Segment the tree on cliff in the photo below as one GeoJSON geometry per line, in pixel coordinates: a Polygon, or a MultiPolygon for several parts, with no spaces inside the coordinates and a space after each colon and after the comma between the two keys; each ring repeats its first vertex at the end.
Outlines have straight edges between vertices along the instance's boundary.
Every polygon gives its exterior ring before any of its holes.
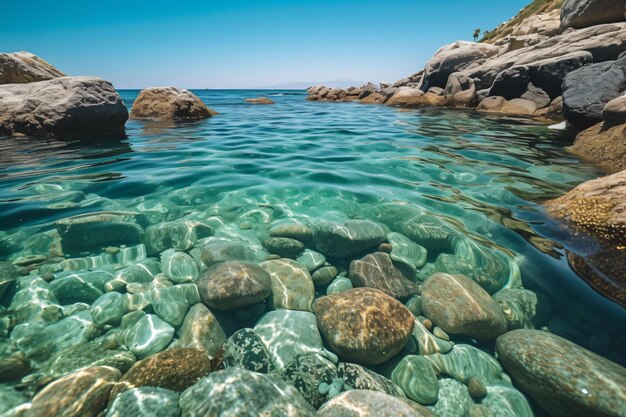
{"type": "Polygon", "coordinates": [[[473,34],[474,41],[476,42],[478,39],[480,35],[481,31],[481,29],[480,28],[476,28],[473,34]]]}

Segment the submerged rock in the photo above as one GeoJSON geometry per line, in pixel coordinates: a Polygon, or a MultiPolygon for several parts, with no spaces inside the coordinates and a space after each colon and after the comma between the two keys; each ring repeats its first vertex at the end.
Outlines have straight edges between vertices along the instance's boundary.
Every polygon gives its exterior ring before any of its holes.
{"type": "Polygon", "coordinates": [[[27,415],[31,417],[63,416],[74,417],[95,417],[106,407],[112,388],[122,375],[116,368],[98,366],[82,369],[67,375],[49,384],[32,398],[32,403],[27,415]]]}
{"type": "Polygon", "coordinates": [[[352,281],[346,277],[338,276],[331,282],[326,291],[327,295],[335,294],[341,292],[346,291],[353,288],[352,281]]]}
{"type": "Polygon", "coordinates": [[[326,261],[326,257],[320,253],[313,251],[309,249],[306,249],[303,254],[299,256],[295,261],[311,273],[318,269],[322,267],[326,261]]]}
{"type": "Polygon", "coordinates": [[[177,220],[170,222],[162,223],[150,226],[146,229],[145,239],[148,255],[154,255],[162,252],[167,249],[175,249],[185,251],[191,249],[197,240],[213,235],[213,229],[209,226],[201,222],[192,220],[177,220]]]}
{"type": "Polygon", "coordinates": [[[444,354],[440,353],[424,356],[424,358],[430,362],[438,375],[445,375],[455,379],[465,384],[469,384],[472,379],[476,379],[481,383],[485,385],[501,379],[502,375],[502,369],[499,363],[490,355],[470,345],[464,345],[460,344],[454,346],[450,351],[444,354]]]}
{"type": "Polygon", "coordinates": [[[92,342],[74,346],[60,351],[53,355],[48,363],[44,368],[44,373],[49,377],[56,379],[81,368],[99,366],[114,367],[124,374],[136,361],[136,356],[131,352],[117,349],[111,350],[106,349],[95,343],[92,342]]]}
{"type": "Polygon", "coordinates": [[[429,278],[422,287],[422,307],[425,316],[432,320],[434,324],[440,327],[449,334],[459,334],[481,339],[494,339],[506,331],[507,327],[506,319],[499,305],[476,283],[463,275],[453,275],[438,273],[429,278]]]}
{"type": "Polygon", "coordinates": [[[176,328],[181,325],[190,306],[195,305],[200,302],[200,296],[197,288],[195,284],[190,283],[188,284],[181,284],[174,286],[162,288],[155,288],[151,290],[150,297],[154,311],[159,317],[176,328]]]}
{"type": "Polygon", "coordinates": [[[218,263],[228,261],[246,261],[251,262],[255,260],[255,253],[242,244],[219,238],[213,238],[203,246],[201,250],[201,260],[208,268],[218,263]]]}
{"type": "Polygon", "coordinates": [[[199,274],[198,267],[196,263],[191,256],[183,252],[179,252],[171,249],[161,253],[161,269],[164,274],[175,283],[188,282],[195,281],[199,274]]]}
{"type": "MultiPolygon", "coordinates": [[[[521,392],[516,389],[510,384],[503,381],[493,383],[488,386],[486,395],[482,398],[481,403],[484,406],[492,413],[494,417],[533,417],[534,414],[527,400],[521,392]]],[[[471,386],[470,393],[471,395],[471,386]]]]}
{"type": "Polygon", "coordinates": [[[252,263],[240,261],[229,261],[216,264],[202,273],[197,283],[200,294],[204,303],[210,307],[222,310],[231,310],[250,305],[265,299],[271,293],[272,281],[269,274],[261,267],[252,263]]]}
{"type": "Polygon", "coordinates": [[[82,302],[88,303],[92,303],[96,300],[103,294],[104,284],[109,281],[112,277],[110,273],[102,271],[91,271],[87,272],[76,273],[54,279],[50,284],[50,289],[55,295],[60,303],[64,305],[82,302]]]}
{"type": "Polygon", "coordinates": [[[444,378],[439,380],[439,393],[437,402],[429,407],[437,417],[464,417],[468,414],[469,409],[473,402],[465,385],[453,379],[444,378]]]}
{"type": "Polygon", "coordinates": [[[258,104],[265,105],[274,104],[274,101],[271,100],[265,97],[260,97],[258,98],[247,98],[244,100],[248,103],[253,104],[258,104]]]}
{"type": "Polygon", "coordinates": [[[382,252],[376,252],[361,259],[352,261],[350,265],[349,273],[349,277],[355,287],[367,287],[379,290],[395,298],[407,298],[420,293],[418,285],[408,279],[410,278],[394,265],[389,255],[382,252]]]}
{"type": "Polygon", "coordinates": [[[392,232],[387,235],[387,239],[391,245],[392,249],[389,255],[393,261],[404,265],[416,276],[418,270],[426,264],[427,258],[427,249],[417,244],[400,233],[392,232]]]}
{"type": "Polygon", "coordinates": [[[115,398],[120,393],[130,389],[145,386],[164,388],[174,391],[180,392],[195,384],[201,378],[208,374],[211,370],[210,359],[202,352],[195,349],[178,348],[164,351],[146,358],[134,364],[130,370],[121,378],[111,393],[111,398],[115,398]]]}
{"type": "Polygon", "coordinates": [[[216,372],[202,379],[197,383],[182,393],[180,403],[184,417],[222,416],[227,417],[255,417],[263,415],[269,417],[312,417],[316,415],[315,410],[301,395],[296,389],[277,377],[261,374],[238,368],[229,368],[223,371],[216,372]]]}
{"type": "Polygon", "coordinates": [[[190,308],[183,322],[179,333],[180,337],[179,341],[181,347],[197,349],[205,352],[209,357],[214,358],[220,350],[226,339],[226,335],[217,319],[210,310],[202,304],[196,304],[190,308]]]}
{"type": "Polygon", "coordinates": [[[208,108],[201,99],[191,92],[187,90],[174,87],[153,87],[142,90],[134,101],[130,114],[130,119],[157,120],[172,120],[179,121],[205,119],[217,113],[208,108]]]}
{"type": "Polygon", "coordinates": [[[272,283],[271,305],[275,309],[282,309],[308,311],[312,311],[312,304],[315,294],[315,290],[312,278],[307,270],[294,261],[289,259],[279,259],[263,262],[260,266],[270,275],[272,283]]]}
{"type": "Polygon", "coordinates": [[[569,152],[582,159],[598,166],[610,174],[618,172],[626,169],[626,143],[623,139],[626,135],[626,122],[613,126],[604,121],[595,125],[579,133],[573,145],[568,148],[569,152]]]}
{"type": "Polygon", "coordinates": [[[124,125],[128,117],[128,112],[119,95],[109,81],[93,77],[58,77],[50,80],[20,84],[0,84],[0,135],[12,136],[19,135],[42,137],[56,137],[61,138],[76,137],[105,136],[115,138],[124,137],[124,125]]]}
{"type": "Polygon", "coordinates": [[[342,224],[327,222],[323,222],[316,225],[314,229],[314,241],[318,250],[327,256],[334,258],[338,258],[347,257],[358,254],[366,250],[377,246],[386,240],[386,233],[383,227],[373,222],[365,220],[351,220],[342,224]]]}
{"type": "Polygon", "coordinates": [[[380,364],[391,358],[401,350],[408,341],[413,328],[413,315],[400,302],[377,290],[368,288],[358,288],[319,298],[314,302],[314,309],[319,327],[329,345],[341,356],[353,361],[368,364],[380,364]]]}
{"type": "Polygon", "coordinates": [[[329,393],[322,387],[331,385],[337,378],[337,367],[330,361],[321,355],[313,353],[298,356],[286,366],[282,373],[282,378],[297,389],[307,401],[317,409],[325,402],[327,401],[329,393]]]}
{"type": "Polygon", "coordinates": [[[411,399],[421,404],[426,405],[437,401],[439,388],[437,377],[432,365],[428,360],[421,356],[409,355],[404,358],[393,370],[391,377],[394,382],[399,385],[407,396],[411,399]]]}
{"type": "Polygon", "coordinates": [[[269,232],[271,237],[282,237],[294,239],[299,241],[305,243],[309,242],[313,236],[313,232],[311,228],[306,225],[300,223],[292,222],[287,222],[285,223],[281,223],[271,227],[269,232]]]}
{"type": "Polygon", "coordinates": [[[150,387],[141,387],[126,391],[117,396],[107,411],[105,417],[121,417],[140,416],[163,417],[180,417],[179,396],[176,392],[162,388],[150,387]]]}
{"type": "Polygon", "coordinates": [[[318,412],[318,417],[425,417],[430,415],[418,411],[403,400],[380,392],[367,390],[350,390],[335,397],[323,405],[318,412]]]}
{"type": "Polygon", "coordinates": [[[504,289],[494,294],[493,298],[501,307],[507,321],[509,330],[524,328],[534,328],[533,321],[539,309],[539,301],[537,295],[531,291],[523,289],[504,289]]]}
{"type": "Polygon", "coordinates": [[[139,358],[144,358],[150,355],[161,351],[169,344],[174,334],[174,328],[156,315],[149,314],[142,317],[133,325],[124,331],[123,336],[123,342],[125,346],[139,358]]]}
{"type": "Polygon", "coordinates": [[[255,333],[253,329],[245,328],[239,330],[226,340],[223,346],[223,353],[222,360],[226,368],[231,367],[237,367],[247,369],[254,372],[265,373],[272,373],[275,369],[271,356],[267,348],[259,336],[255,333]]]}
{"type": "Polygon", "coordinates": [[[533,398],[538,404],[552,415],[560,417],[596,416],[600,417],[619,416],[626,414],[626,369],[575,344],[558,336],[542,331],[521,329],[509,332],[496,340],[496,348],[499,359],[518,387],[533,398]]]}
{"type": "Polygon", "coordinates": [[[294,259],[300,255],[304,250],[304,244],[297,240],[289,238],[281,237],[272,237],[264,242],[264,246],[270,253],[278,255],[285,258],[292,258],[294,259]]]}
{"type": "Polygon", "coordinates": [[[41,58],[29,52],[17,52],[13,53],[0,53],[0,84],[7,84],[28,83],[47,80],[65,76],[62,72],[41,58]]]}

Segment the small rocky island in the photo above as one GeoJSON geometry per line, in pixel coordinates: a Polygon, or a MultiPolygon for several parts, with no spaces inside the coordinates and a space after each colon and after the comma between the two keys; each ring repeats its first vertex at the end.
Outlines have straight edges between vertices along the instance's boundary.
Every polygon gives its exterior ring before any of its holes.
{"type": "MultiPolygon", "coordinates": [[[[550,331],[556,309],[542,292],[524,288],[519,261],[487,240],[471,237],[442,218],[396,200],[368,205],[356,216],[339,217],[333,204],[330,214],[300,215],[279,202],[239,199],[229,193],[220,200],[203,200],[214,184],[179,189],[171,200],[154,201],[140,196],[122,203],[91,193],[104,207],[53,219],[46,227],[17,230],[11,239],[0,232],[0,417],[314,417],[621,417],[626,416],[626,368],[550,331]]],[[[440,48],[421,71],[393,83],[369,84],[345,89],[314,86],[307,90],[311,108],[329,102],[355,102],[413,109],[436,107],[482,113],[484,117],[520,118],[577,132],[569,152],[611,174],[582,184],[562,196],[545,202],[545,210],[576,238],[589,237],[602,249],[595,259],[567,258],[603,294],[625,307],[626,231],[626,5],[624,0],[537,0],[478,42],[458,41],[440,48]],[[598,270],[609,268],[622,278],[609,284],[598,276],[598,270]]],[[[125,138],[127,123],[188,125],[222,118],[194,93],[175,87],[152,87],[139,92],[129,111],[111,82],[95,77],[67,76],[36,55],[22,52],[0,54],[0,136],[40,140],[77,139],[90,144],[125,138]]],[[[65,205],[84,198],[90,191],[65,188],[52,178],[32,186],[42,193],[61,187],[65,205]]],[[[270,110],[280,105],[266,97],[239,99],[248,108],[270,110]]]]}

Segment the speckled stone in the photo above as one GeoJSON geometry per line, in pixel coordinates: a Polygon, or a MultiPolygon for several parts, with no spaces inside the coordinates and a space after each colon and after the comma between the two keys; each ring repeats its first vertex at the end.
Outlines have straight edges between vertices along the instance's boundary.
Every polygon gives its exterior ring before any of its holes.
{"type": "Polygon", "coordinates": [[[439,417],[464,417],[468,414],[469,409],[473,402],[467,391],[467,389],[465,385],[453,379],[444,378],[444,379],[439,380],[439,393],[437,403],[428,407],[439,417]]]}
{"type": "Polygon", "coordinates": [[[363,390],[369,390],[381,392],[399,398],[407,398],[401,387],[389,379],[369,369],[359,365],[351,363],[338,363],[337,370],[338,377],[343,379],[347,385],[354,389],[363,390]]]}
{"type": "Polygon", "coordinates": [[[103,325],[107,324],[114,325],[119,324],[121,319],[127,311],[126,297],[117,292],[110,292],[104,294],[94,301],[90,309],[94,322],[103,325]]]}
{"type": "Polygon", "coordinates": [[[290,310],[276,310],[263,315],[254,328],[255,333],[260,337],[270,353],[274,362],[278,369],[282,369],[298,355],[309,353],[319,353],[326,356],[321,337],[316,324],[316,318],[314,314],[309,312],[290,310]]]}
{"type": "Polygon", "coordinates": [[[156,315],[148,314],[139,319],[136,323],[124,331],[123,336],[124,345],[139,358],[144,358],[148,356],[161,351],[169,344],[174,334],[174,328],[156,315]]]}
{"type": "Polygon", "coordinates": [[[201,248],[201,259],[204,264],[209,267],[221,262],[230,261],[238,261],[236,260],[252,262],[256,257],[253,252],[240,243],[235,242],[222,238],[213,237],[201,248]]]}
{"type": "Polygon", "coordinates": [[[315,293],[314,285],[311,277],[308,271],[293,260],[287,259],[280,259],[263,262],[259,265],[270,275],[272,285],[271,306],[275,309],[282,309],[306,311],[312,311],[312,304],[315,293]]]}
{"type": "Polygon", "coordinates": [[[272,373],[275,369],[270,353],[259,336],[255,333],[253,329],[245,328],[239,330],[227,339],[223,346],[223,353],[222,360],[225,367],[237,367],[247,369],[254,372],[265,373],[272,373]]]}
{"type": "Polygon", "coordinates": [[[127,371],[136,361],[136,357],[132,352],[124,350],[108,350],[95,343],[87,343],[71,347],[58,352],[53,355],[43,371],[48,376],[55,379],[81,368],[97,366],[107,366],[116,368],[123,373],[127,371]]]}
{"type": "Polygon", "coordinates": [[[141,387],[128,390],[117,396],[107,411],[105,417],[148,417],[179,417],[181,413],[179,405],[179,394],[173,391],[162,388],[148,387],[141,387]]]}
{"type": "Polygon", "coordinates": [[[202,352],[196,349],[176,348],[161,352],[146,358],[134,364],[132,368],[127,372],[111,392],[111,399],[129,389],[145,386],[165,388],[177,392],[185,390],[211,371],[210,359],[202,352]]]}
{"type": "Polygon", "coordinates": [[[32,405],[28,412],[28,417],[47,417],[51,416],[78,417],[95,417],[106,408],[110,393],[116,381],[120,379],[121,375],[120,371],[111,367],[92,367],[82,369],[67,375],[53,382],[36,394],[32,401],[32,405]]]}
{"type": "Polygon", "coordinates": [[[315,245],[320,252],[331,258],[341,258],[353,256],[375,247],[386,240],[386,234],[384,228],[378,224],[367,220],[350,220],[342,224],[329,222],[321,222],[314,227],[314,239],[315,245]]]}
{"type": "Polygon", "coordinates": [[[314,305],[318,325],[326,340],[335,352],[352,361],[368,364],[381,364],[399,352],[406,344],[413,329],[413,315],[401,303],[382,292],[371,288],[357,288],[317,299],[314,305]]]}
{"type": "Polygon", "coordinates": [[[312,417],[316,415],[315,410],[301,395],[295,388],[289,385],[280,378],[233,367],[225,370],[216,372],[202,379],[197,383],[182,393],[180,402],[183,417],[204,417],[209,416],[232,417],[312,417]]]}
{"type": "Polygon", "coordinates": [[[267,249],[269,253],[276,254],[282,257],[287,258],[292,258],[294,259],[304,252],[304,244],[297,240],[289,238],[281,237],[271,237],[263,242],[263,246],[267,249]]]}
{"type": "Polygon", "coordinates": [[[197,279],[199,272],[198,267],[193,258],[184,252],[169,249],[161,253],[161,271],[171,280],[176,283],[188,282],[192,282],[197,279]]]}
{"type": "Polygon", "coordinates": [[[300,241],[306,243],[310,241],[312,237],[312,230],[307,226],[303,224],[299,223],[291,222],[286,222],[288,223],[277,224],[271,227],[269,232],[271,237],[283,237],[295,239],[300,241]]]}
{"type": "Polygon", "coordinates": [[[407,397],[421,404],[426,405],[437,401],[439,387],[437,377],[431,363],[422,356],[408,355],[395,367],[390,378],[403,390],[407,397]]]}
{"type": "Polygon", "coordinates": [[[626,369],[563,338],[543,331],[521,329],[510,331],[496,340],[496,348],[499,359],[518,387],[533,398],[539,405],[553,415],[559,417],[580,417],[584,416],[613,417],[626,415],[626,369]]]}
{"type": "Polygon", "coordinates": [[[309,249],[306,249],[295,261],[311,273],[323,266],[326,261],[326,257],[320,253],[309,249]]]}
{"type": "Polygon", "coordinates": [[[507,330],[507,323],[500,307],[483,288],[465,276],[437,273],[428,278],[422,286],[422,308],[425,316],[432,320],[434,324],[440,327],[449,334],[460,334],[478,339],[489,340],[494,339],[507,330]]]}
{"type": "Polygon", "coordinates": [[[401,399],[380,392],[367,390],[350,390],[335,397],[322,406],[318,413],[318,417],[426,417],[426,415],[421,413],[401,399]]]}
{"type": "Polygon", "coordinates": [[[538,297],[534,292],[523,289],[502,289],[493,295],[493,299],[500,305],[507,321],[509,330],[524,328],[534,328],[533,320],[538,310],[538,297]]]}
{"type": "Polygon", "coordinates": [[[337,276],[331,283],[328,287],[326,293],[328,295],[334,294],[349,290],[353,288],[351,280],[347,278],[342,276],[337,276]]]}
{"type": "Polygon", "coordinates": [[[367,255],[361,259],[352,261],[349,270],[349,277],[355,287],[367,287],[377,289],[395,298],[404,299],[419,294],[420,292],[418,285],[412,281],[398,268],[393,263],[389,255],[382,252],[377,252],[367,255]]]}
{"type": "Polygon", "coordinates": [[[495,417],[533,417],[534,414],[525,396],[508,382],[500,381],[492,384],[486,387],[486,396],[481,400],[481,404],[487,408],[495,417]]]}
{"type": "Polygon", "coordinates": [[[202,273],[197,283],[202,300],[210,307],[222,310],[230,310],[253,304],[266,298],[271,293],[272,283],[269,274],[258,265],[241,261],[228,261],[214,265],[202,273]]]}
{"type": "Polygon", "coordinates": [[[317,409],[328,400],[327,392],[320,390],[320,384],[332,384],[337,378],[337,369],[335,364],[318,354],[307,354],[298,356],[285,367],[282,374],[283,379],[297,389],[307,401],[317,409]]]}
{"type": "Polygon", "coordinates": [[[453,347],[452,350],[444,354],[436,353],[424,357],[431,362],[438,374],[446,375],[466,384],[472,379],[476,379],[485,385],[494,381],[500,380],[502,376],[502,369],[498,361],[488,354],[470,345],[458,344],[453,347]]]}
{"type": "Polygon", "coordinates": [[[196,304],[190,308],[186,316],[180,329],[180,337],[179,341],[181,347],[197,349],[205,352],[209,357],[214,358],[217,353],[222,347],[226,339],[226,335],[217,319],[209,309],[202,304],[196,304]]]}
{"type": "MultiPolygon", "coordinates": [[[[333,266],[324,266],[313,272],[312,277],[313,281],[316,286],[322,286],[327,284],[334,280],[337,276],[338,272],[337,268],[333,266]]],[[[352,284],[350,280],[350,288],[352,288],[352,284]]]]}

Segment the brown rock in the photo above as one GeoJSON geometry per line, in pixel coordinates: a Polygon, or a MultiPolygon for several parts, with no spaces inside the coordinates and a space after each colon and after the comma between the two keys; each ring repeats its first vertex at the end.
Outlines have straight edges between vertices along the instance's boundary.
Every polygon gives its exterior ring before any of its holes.
{"type": "Polygon", "coordinates": [[[264,105],[275,104],[274,101],[271,100],[265,97],[261,97],[257,98],[246,98],[245,101],[252,104],[260,104],[264,105]]]}
{"type": "Polygon", "coordinates": [[[361,103],[368,104],[384,104],[387,99],[387,97],[377,92],[375,92],[370,94],[364,98],[360,100],[361,103]]]}
{"type": "MultiPolygon", "coordinates": [[[[608,102],[603,109],[602,116],[605,124],[613,126],[622,124],[622,125],[626,124],[626,92],[624,94],[608,102]]],[[[626,141],[622,142],[626,144],[626,141]]]]}
{"type": "Polygon", "coordinates": [[[616,126],[608,126],[606,122],[602,122],[587,129],[579,133],[573,145],[567,149],[574,155],[603,169],[609,173],[614,173],[626,169],[626,122],[616,126]]]}
{"type": "Polygon", "coordinates": [[[553,100],[548,107],[546,112],[545,117],[551,120],[560,121],[564,120],[563,109],[563,101],[561,95],[553,100]]]}
{"type": "Polygon", "coordinates": [[[202,100],[188,90],[182,90],[175,87],[153,87],[141,91],[131,108],[130,119],[159,120],[195,120],[207,118],[217,113],[209,109],[202,100]]]}
{"type": "Polygon", "coordinates": [[[380,364],[394,356],[405,346],[413,329],[414,320],[410,311],[398,301],[390,297],[381,291],[369,288],[356,288],[319,298],[314,304],[313,308],[317,318],[318,326],[329,344],[339,355],[353,361],[368,364],[380,364]]]}
{"type": "Polygon", "coordinates": [[[352,282],[354,287],[368,287],[378,289],[395,298],[407,298],[414,295],[418,295],[420,291],[418,285],[410,280],[400,269],[396,267],[387,253],[380,252],[376,252],[366,256],[361,259],[352,261],[349,270],[349,277],[352,282]]]}
{"type": "Polygon", "coordinates": [[[435,325],[441,327],[447,334],[458,334],[485,340],[494,339],[508,329],[506,319],[500,307],[480,285],[463,275],[453,275],[442,273],[436,273],[427,279],[422,286],[422,306],[424,315],[430,319],[435,325]]]}
{"type": "Polygon", "coordinates": [[[423,99],[424,93],[420,89],[416,88],[404,87],[400,87],[386,102],[385,104],[391,106],[399,106],[403,107],[416,106],[420,106],[427,102],[423,99]]]}
{"type": "Polygon", "coordinates": [[[15,53],[0,53],[0,84],[28,83],[47,80],[58,77],[62,77],[66,75],[44,60],[33,54],[26,52],[17,52],[15,53]]]}
{"type": "Polygon", "coordinates": [[[569,222],[575,227],[591,234],[605,241],[616,243],[620,245],[626,244],[626,169],[614,174],[585,182],[559,198],[547,202],[548,212],[555,217],[569,222]]]}
{"type": "Polygon", "coordinates": [[[204,352],[195,349],[179,348],[164,351],[148,357],[134,364],[113,389],[110,398],[111,402],[119,394],[129,389],[145,386],[160,387],[180,392],[194,384],[201,378],[211,371],[210,359],[204,352]]]}
{"type": "Polygon", "coordinates": [[[28,417],[47,417],[52,416],[75,417],[94,417],[104,410],[109,399],[109,395],[115,383],[121,376],[120,370],[110,367],[90,367],[73,372],[49,384],[33,398],[31,407],[28,413],[28,417]]]}
{"type": "Polygon", "coordinates": [[[433,415],[421,407],[412,407],[408,402],[381,392],[366,390],[350,390],[339,395],[333,398],[322,406],[318,412],[319,417],[424,417],[433,415]]]}

